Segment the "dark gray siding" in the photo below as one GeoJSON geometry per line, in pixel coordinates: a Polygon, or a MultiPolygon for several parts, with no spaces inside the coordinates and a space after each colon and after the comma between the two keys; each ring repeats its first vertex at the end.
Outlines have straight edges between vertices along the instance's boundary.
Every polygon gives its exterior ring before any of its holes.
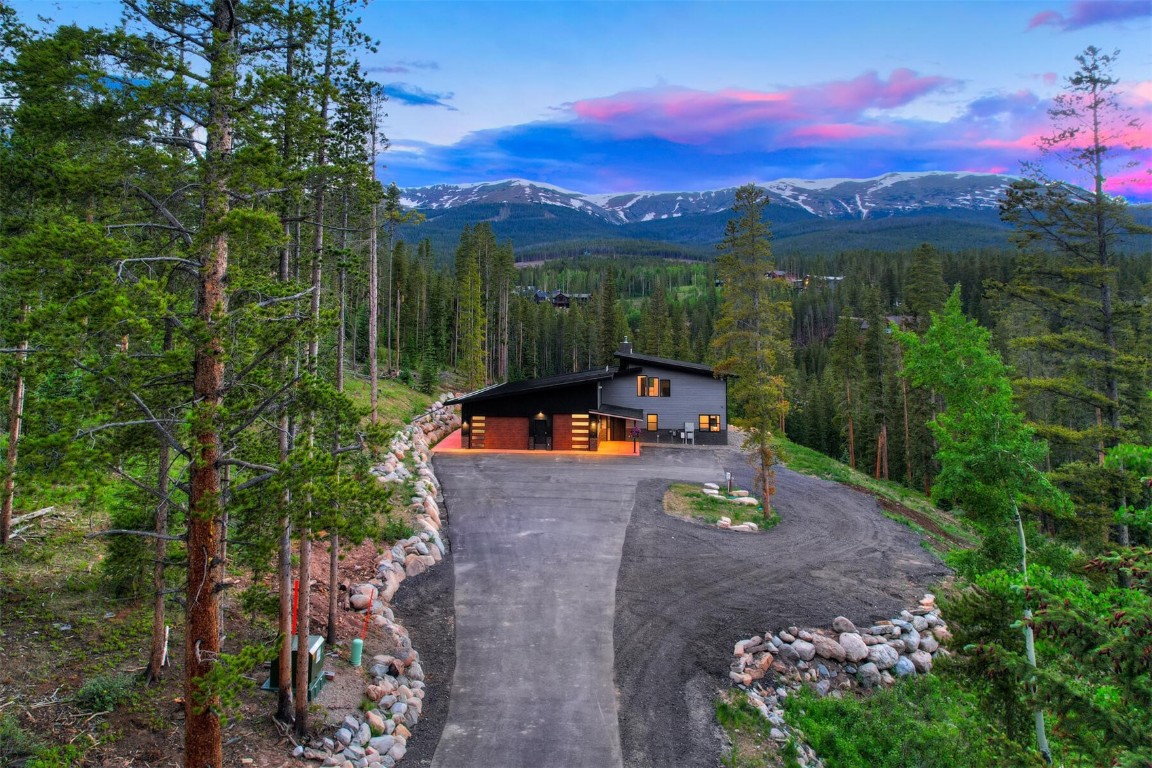
{"type": "Polygon", "coordinates": [[[697,442],[713,442],[706,436],[702,436],[698,426],[700,414],[720,415],[722,432],[712,433],[712,437],[726,436],[727,425],[726,412],[726,385],[724,380],[707,375],[670,370],[650,365],[646,365],[618,375],[610,381],[604,382],[600,402],[644,410],[645,416],[654,412],[658,415],[660,431],[683,430],[686,421],[696,427],[697,442]],[[636,378],[641,375],[671,380],[671,397],[637,397],[636,378]]]}

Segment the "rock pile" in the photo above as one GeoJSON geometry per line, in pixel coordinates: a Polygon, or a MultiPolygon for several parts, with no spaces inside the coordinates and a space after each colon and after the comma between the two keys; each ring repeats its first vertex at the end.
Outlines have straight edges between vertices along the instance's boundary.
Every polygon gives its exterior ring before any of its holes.
{"type": "Polygon", "coordinates": [[[389,604],[404,579],[418,576],[440,561],[448,551],[440,533],[443,524],[441,488],[431,466],[431,447],[460,426],[457,411],[443,407],[444,394],[428,411],[396,434],[391,441],[386,455],[370,469],[380,483],[396,483],[411,491],[406,509],[418,533],[396,543],[377,560],[376,578],[348,589],[348,609],[362,613],[382,635],[384,647],[392,649],[387,654],[374,656],[368,668],[365,697],[376,705],[359,719],[349,714],[332,737],[325,737],[317,744],[296,747],[294,756],[344,768],[390,768],[404,757],[411,732],[422,714],[425,683],[418,652],[412,646],[407,630],[397,621],[389,604]]]}
{"type": "MultiPolygon", "coordinates": [[[[735,504],[752,507],[758,507],[760,503],[758,499],[751,496],[747,490],[736,490],[727,495],[720,491],[719,485],[715,483],[704,483],[701,490],[704,495],[728,501],[735,504]]],[[[720,518],[715,525],[719,528],[741,532],[754,532],[759,530],[758,524],[749,521],[733,525],[731,518],[725,516],[720,518]]]]}
{"type": "MultiPolygon", "coordinates": [[[[772,726],[770,734],[775,741],[786,742],[791,732],[784,722],[783,700],[791,693],[806,685],[818,695],[839,697],[852,688],[868,689],[895,684],[896,679],[930,672],[935,658],[949,653],[943,645],[951,636],[931,594],[926,594],[915,609],[902,611],[898,617],[859,629],[846,617],[836,617],[829,630],[791,627],[773,634],[769,633],[736,642],[730,675],[732,681],[747,693],[750,702],[772,726]]],[[[824,766],[798,735],[801,766],[824,766]]]]}

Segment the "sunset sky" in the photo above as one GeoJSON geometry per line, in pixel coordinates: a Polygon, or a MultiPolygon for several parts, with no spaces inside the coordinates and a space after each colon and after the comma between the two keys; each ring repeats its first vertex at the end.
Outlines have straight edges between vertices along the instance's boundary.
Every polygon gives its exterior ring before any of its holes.
{"type": "MultiPolygon", "coordinates": [[[[380,50],[363,63],[391,96],[384,128],[392,146],[382,157],[384,179],[408,186],[522,177],[584,192],[707,189],[780,178],[864,178],[892,171],[959,170],[1016,173],[1021,160],[1033,158],[1036,139],[1051,131],[1046,111],[1086,45],[1122,52],[1114,69],[1122,102],[1145,121],[1137,142],[1152,146],[1152,0],[1023,1],[997,0],[874,2],[870,1],[602,2],[595,0],[542,0],[515,2],[397,0],[371,3],[362,14],[365,30],[380,41],[380,50]]],[[[119,6],[111,2],[24,2],[14,3],[22,14],[32,7],[61,20],[70,13],[83,23],[116,18],[119,6]]],[[[1152,202],[1152,153],[1133,155],[1138,167],[1115,171],[1112,192],[1152,202]]]]}

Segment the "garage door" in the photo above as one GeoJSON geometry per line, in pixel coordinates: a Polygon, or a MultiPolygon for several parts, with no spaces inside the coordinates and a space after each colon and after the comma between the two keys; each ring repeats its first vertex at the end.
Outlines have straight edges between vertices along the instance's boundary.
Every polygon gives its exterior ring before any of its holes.
{"type": "Polygon", "coordinates": [[[524,450],[528,448],[528,419],[524,417],[478,417],[474,417],[473,436],[473,447],[500,450],[524,450]]]}

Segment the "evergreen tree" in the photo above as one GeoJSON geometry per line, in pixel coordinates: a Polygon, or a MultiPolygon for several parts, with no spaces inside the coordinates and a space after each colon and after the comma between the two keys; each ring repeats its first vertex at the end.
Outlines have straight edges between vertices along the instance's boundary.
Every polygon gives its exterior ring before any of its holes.
{"type": "MultiPolygon", "coordinates": [[[[996,286],[1029,331],[1009,342],[1022,375],[1016,380],[1037,431],[1052,442],[1054,464],[1068,464],[1067,481],[1082,488],[1081,509],[1107,510],[1115,506],[1103,479],[1090,479],[1106,450],[1124,439],[1150,433],[1141,401],[1152,367],[1146,351],[1134,346],[1137,295],[1117,282],[1123,236],[1152,231],[1135,224],[1125,201],[1106,192],[1110,176],[1130,166],[1131,139],[1142,125],[1118,100],[1111,68],[1117,56],[1091,46],[1076,58],[1079,65],[1049,111],[1054,132],[1040,140],[1041,161],[1024,165],[1025,177],[1011,186],[1001,207],[1002,218],[1015,226],[1022,255],[1014,277],[996,286]],[[1082,186],[1055,180],[1051,166],[1055,164],[1076,177],[1082,186]]],[[[1078,534],[1090,547],[1099,545],[1106,533],[1104,512],[1080,519],[1078,534]]]]}
{"type": "Polygon", "coordinates": [[[773,269],[769,227],[764,219],[764,210],[768,203],[768,196],[753,184],[738,188],[732,212],[734,216],[727,224],[717,260],[718,272],[723,284],[723,296],[713,344],[716,375],[730,375],[729,396],[734,417],[729,420],[746,431],[745,449],[753,451],[765,516],[771,516],[772,468],[778,457],[772,442],[773,432],[782,425],[788,409],[785,386],[789,355],[791,310],[786,287],[769,275],[773,269]]]}

